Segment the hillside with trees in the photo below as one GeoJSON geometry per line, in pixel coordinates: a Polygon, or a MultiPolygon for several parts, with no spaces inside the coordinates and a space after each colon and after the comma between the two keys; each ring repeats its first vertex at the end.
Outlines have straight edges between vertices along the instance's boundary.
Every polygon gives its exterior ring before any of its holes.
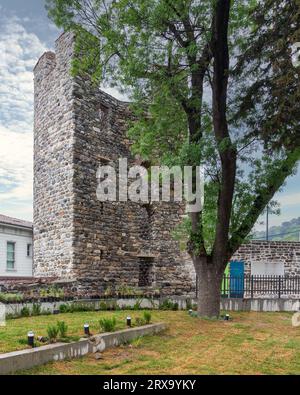
{"type": "MultiPolygon", "coordinates": [[[[300,241],[300,217],[296,218],[295,218],[290,221],[283,222],[280,226],[273,226],[269,228],[269,240],[278,241],[300,241]]],[[[264,231],[258,231],[260,232],[256,232],[253,238],[256,239],[266,239],[266,232],[264,231]]]]}

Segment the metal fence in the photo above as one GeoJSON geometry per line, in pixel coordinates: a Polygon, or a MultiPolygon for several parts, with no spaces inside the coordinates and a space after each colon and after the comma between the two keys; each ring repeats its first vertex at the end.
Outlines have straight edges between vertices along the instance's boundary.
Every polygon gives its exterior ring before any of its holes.
{"type": "Polygon", "coordinates": [[[279,298],[293,296],[300,296],[300,276],[290,276],[268,275],[252,275],[236,276],[224,275],[221,288],[221,293],[222,297],[233,298],[245,298],[266,297],[279,298]]]}

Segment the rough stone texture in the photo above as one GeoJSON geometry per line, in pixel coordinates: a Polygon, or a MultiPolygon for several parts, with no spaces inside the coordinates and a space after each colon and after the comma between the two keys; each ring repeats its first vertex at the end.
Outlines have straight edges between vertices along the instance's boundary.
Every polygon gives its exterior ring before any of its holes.
{"type": "Polygon", "coordinates": [[[234,255],[233,260],[240,260],[244,262],[245,266],[245,274],[248,275],[245,281],[245,289],[249,290],[244,292],[244,297],[249,298],[253,297],[258,298],[278,298],[280,288],[280,298],[290,299],[299,298],[300,292],[299,293],[300,275],[300,242],[269,241],[253,241],[253,242],[242,245],[236,254],[234,255]],[[249,275],[253,274],[250,267],[255,263],[261,265],[264,263],[271,263],[278,266],[283,264],[284,268],[284,279],[277,276],[273,277],[270,275],[251,279],[249,275]],[[252,292],[249,291],[252,287],[252,292]]]}
{"type": "Polygon", "coordinates": [[[56,55],[50,52],[45,53],[40,59],[34,70],[35,105],[34,130],[34,255],[33,272],[35,276],[72,277],[73,261],[73,240],[74,236],[73,211],[74,206],[73,179],[74,170],[73,165],[74,113],[73,81],[69,76],[69,68],[72,52],[71,37],[67,35],[58,42],[56,55]]]}
{"type": "Polygon", "coordinates": [[[300,242],[272,241],[269,242],[265,241],[252,241],[252,242],[242,245],[233,258],[233,260],[240,260],[244,262],[245,266],[245,274],[251,274],[251,263],[256,262],[265,263],[269,262],[276,263],[284,263],[284,275],[293,276],[295,275],[300,276],[300,242]]]}
{"type": "Polygon", "coordinates": [[[60,291],[64,298],[72,297],[76,297],[80,296],[77,289],[77,284],[75,280],[64,280],[56,278],[49,277],[29,278],[15,278],[0,278],[0,292],[9,293],[15,293],[22,294],[25,300],[32,299],[39,299],[43,296],[40,296],[44,294],[46,295],[46,291],[51,292],[56,291],[60,291]]]}
{"type": "Polygon", "coordinates": [[[119,101],[91,85],[88,80],[71,77],[69,69],[73,50],[73,35],[68,33],[61,36],[56,43],[56,53],[47,52],[42,56],[34,70],[35,75],[34,200],[34,276],[50,276],[75,279],[80,293],[101,293],[108,287],[114,288],[123,284],[134,287],[159,288],[166,294],[188,295],[194,291],[195,277],[192,263],[187,254],[180,252],[178,243],[172,238],[171,233],[183,213],[179,205],[172,203],[156,203],[151,205],[131,202],[99,202],[96,197],[97,180],[96,175],[99,164],[116,164],[119,158],[128,158],[128,166],[136,162],[130,153],[130,143],[126,136],[126,123],[130,116],[127,104],[119,101]]]}

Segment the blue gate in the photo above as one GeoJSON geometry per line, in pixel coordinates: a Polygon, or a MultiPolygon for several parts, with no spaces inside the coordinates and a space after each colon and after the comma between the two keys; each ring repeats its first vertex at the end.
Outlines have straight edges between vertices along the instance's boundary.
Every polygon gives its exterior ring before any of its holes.
{"type": "Polygon", "coordinates": [[[244,294],[244,262],[242,261],[231,261],[230,264],[230,293],[229,297],[234,298],[243,298],[244,294]]]}

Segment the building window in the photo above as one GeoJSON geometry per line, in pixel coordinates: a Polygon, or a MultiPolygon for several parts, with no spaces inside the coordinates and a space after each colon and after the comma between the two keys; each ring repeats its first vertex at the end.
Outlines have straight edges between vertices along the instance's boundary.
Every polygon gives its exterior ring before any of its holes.
{"type": "Polygon", "coordinates": [[[27,244],[27,257],[32,257],[32,244],[27,244]]]}
{"type": "Polygon", "coordinates": [[[15,243],[13,242],[7,242],[7,270],[14,270],[15,266],[15,243]]]}
{"type": "Polygon", "coordinates": [[[138,284],[140,287],[151,286],[153,281],[152,276],[153,263],[153,259],[151,258],[140,258],[139,263],[139,282],[138,284]]]}
{"type": "Polygon", "coordinates": [[[100,104],[99,109],[98,111],[101,124],[104,125],[107,123],[108,115],[109,108],[102,104],[100,104]]]}

